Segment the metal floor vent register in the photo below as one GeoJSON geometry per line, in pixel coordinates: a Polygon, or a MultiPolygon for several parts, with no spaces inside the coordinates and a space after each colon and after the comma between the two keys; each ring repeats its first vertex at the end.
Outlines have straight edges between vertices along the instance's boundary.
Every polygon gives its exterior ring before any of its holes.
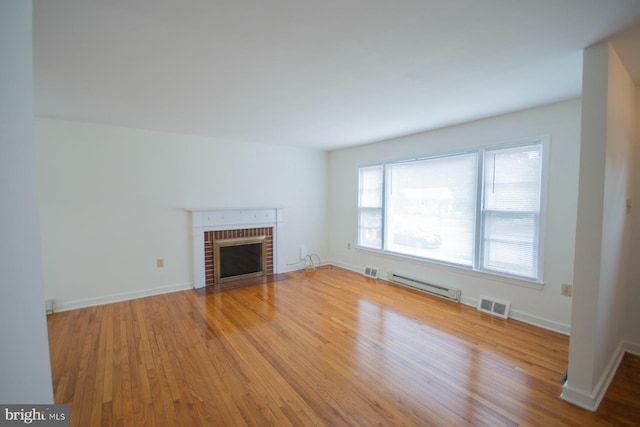
{"type": "Polygon", "coordinates": [[[478,305],[477,309],[480,311],[500,317],[507,319],[509,316],[510,302],[489,297],[485,296],[481,296],[478,305]]]}
{"type": "Polygon", "coordinates": [[[412,288],[436,296],[459,303],[461,299],[461,291],[458,289],[449,288],[444,286],[432,284],[422,280],[408,277],[395,273],[389,273],[389,281],[393,283],[412,288]]]}
{"type": "Polygon", "coordinates": [[[378,268],[369,266],[366,266],[363,274],[364,274],[365,277],[376,279],[378,278],[378,268]]]}

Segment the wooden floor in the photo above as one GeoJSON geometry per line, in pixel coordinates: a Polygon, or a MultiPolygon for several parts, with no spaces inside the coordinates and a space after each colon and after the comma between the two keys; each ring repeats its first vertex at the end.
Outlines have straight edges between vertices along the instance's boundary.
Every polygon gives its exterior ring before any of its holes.
{"type": "Polygon", "coordinates": [[[50,315],[48,321],[56,403],[70,403],[71,426],[128,425],[165,426],[260,426],[374,426],[561,426],[640,425],[640,357],[626,356],[598,413],[585,411],[560,400],[560,380],[567,363],[568,337],[513,321],[479,313],[475,308],[449,302],[330,266],[312,273],[295,272],[276,281],[219,292],[186,291],[50,315]]]}

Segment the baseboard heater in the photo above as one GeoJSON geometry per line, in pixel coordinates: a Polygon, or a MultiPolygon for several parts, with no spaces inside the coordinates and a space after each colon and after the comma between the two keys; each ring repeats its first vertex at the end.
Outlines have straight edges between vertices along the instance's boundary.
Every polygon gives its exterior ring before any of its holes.
{"type": "Polygon", "coordinates": [[[395,273],[389,273],[388,277],[390,282],[415,289],[426,293],[459,303],[461,299],[461,290],[449,288],[442,286],[433,284],[417,279],[411,278],[395,273]]]}

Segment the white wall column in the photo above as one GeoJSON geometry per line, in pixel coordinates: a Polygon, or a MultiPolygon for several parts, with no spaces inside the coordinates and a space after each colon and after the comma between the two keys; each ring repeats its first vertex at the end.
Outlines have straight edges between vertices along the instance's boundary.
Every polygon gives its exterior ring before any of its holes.
{"type": "Polygon", "coordinates": [[[607,42],[585,49],[583,67],[582,123],[580,154],[580,175],[574,270],[573,308],[572,312],[568,380],[563,389],[562,398],[590,410],[596,410],[607,389],[624,354],[625,311],[629,294],[629,280],[631,245],[631,212],[627,206],[627,200],[631,199],[633,192],[632,148],[635,129],[635,87],[617,54],[607,42]]]}
{"type": "Polygon", "coordinates": [[[47,330],[45,314],[37,184],[36,153],[33,119],[32,26],[32,2],[28,0],[1,0],[0,5],[0,110],[0,271],[1,279],[0,322],[0,402],[4,404],[53,404],[53,394],[47,330]]]}

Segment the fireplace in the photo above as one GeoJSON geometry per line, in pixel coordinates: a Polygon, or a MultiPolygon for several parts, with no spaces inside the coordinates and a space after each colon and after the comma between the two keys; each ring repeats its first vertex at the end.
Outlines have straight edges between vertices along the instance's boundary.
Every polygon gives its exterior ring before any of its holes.
{"type": "Polygon", "coordinates": [[[220,284],[225,282],[242,279],[262,276],[267,274],[266,265],[266,236],[241,238],[217,240],[214,244],[214,283],[220,284]]]}
{"type": "Polygon", "coordinates": [[[284,271],[277,243],[282,226],[282,209],[215,210],[203,209],[191,209],[193,234],[194,284],[197,289],[208,285],[214,285],[240,279],[280,273],[284,271]]]}
{"type": "Polygon", "coordinates": [[[273,227],[262,227],[260,228],[250,228],[209,231],[204,232],[204,259],[205,281],[206,285],[220,284],[228,281],[265,275],[274,273],[273,264],[273,227]]]}

